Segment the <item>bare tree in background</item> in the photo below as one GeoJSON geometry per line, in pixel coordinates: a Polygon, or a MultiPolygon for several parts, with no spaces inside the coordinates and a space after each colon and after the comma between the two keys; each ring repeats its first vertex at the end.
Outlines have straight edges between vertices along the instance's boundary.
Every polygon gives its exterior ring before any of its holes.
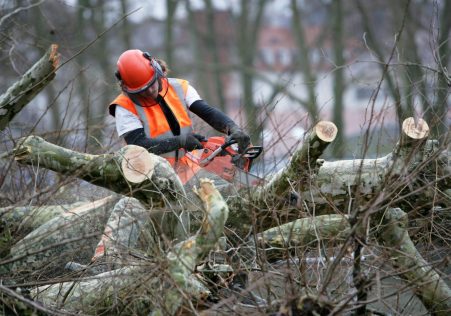
{"type": "Polygon", "coordinates": [[[317,79],[313,73],[312,66],[311,55],[308,47],[303,24],[303,13],[299,10],[297,0],[291,0],[291,7],[293,18],[293,32],[298,46],[299,56],[299,66],[304,79],[307,91],[307,100],[304,100],[302,104],[306,109],[312,122],[318,121],[318,106],[316,100],[316,95],[315,88],[317,79]]]}
{"type": "MultiPolygon", "coordinates": [[[[211,99],[211,103],[217,104],[220,109],[224,111],[226,110],[226,99],[224,93],[224,81],[223,70],[220,66],[220,48],[227,50],[227,47],[219,45],[223,42],[227,45],[227,41],[222,40],[220,35],[218,39],[217,34],[221,34],[224,33],[217,30],[218,24],[215,20],[215,11],[211,0],[204,0],[206,19],[206,25],[205,29],[210,31],[205,33],[205,37],[204,39],[206,43],[204,46],[209,55],[213,65],[212,69],[208,71],[212,74],[213,82],[214,90],[213,88],[214,94],[213,99],[211,99]]],[[[227,51],[222,53],[227,56],[227,51]]]]}
{"type": "Polygon", "coordinates": [[[258,115],[259,110],[255,103],[254,96],[254,79],[253,70],[257,47],[257,35],[261,25],[264,9],[268,0],[259,0],[257,1],[240,1],[240,12],[237,18],[236,28],[237,40],[237,47],[239,63],[239,72],[241,80],[242,90],[242,97],[241,102],[245,112],[246,117],[247,127],[250,132],[253,143],[260,143],[262,127],[259,122],[258,115]]]}
{"type": "Polygon", "coordinates": [[[175,21],[175,15],[178,5],[180,1],[178,0],[166,0],[166,8],[165,31],[165,40],[164,44],[165,60],[171,67],[177,68],[174,58],[175,45],[174,44],[173,36],[175,21]]]}
{"type": "MultiPolygon", "coordinates": [[[[442,17],[435,16],[431,10],[431,3],[412,2],[408,0],[390,3],[395,14],[391,18],[392,23],[389,23],[383,27],[391,26],[399,31],[393,31],[395,49],[388,58],[383,43],[378,39],[376,23],[369,14],[368,10],[373,10],[372,6],[357,0],[356,6],[360,14],[365,33],[365,38],[369,47],[378,59],[382,72],[385,73],[384,81],[389,92],[394,101],[399,125],[406,116],[417,115],[414,105],[419,104],[420,115],[429,119],[434,127],[432,133],[437,136],[440,129],[442,135],[448,129],[447,114],[449,91],[449,78],[443,65],[449,62],[449,39],[450,21],[442,11],[442,17]],[[435,66],[429,67],[424,64],[417,41],[421,41],[423,45],[425,34],[434,34],[434,38],[430,43],[430,49],[435,57],[435,66]],[[418,19],[416,13],[421,11],[426,13],[436,21],[418,19]],[[436,84],[439,89],[431,87],[430,78],[436,76],[436,84]],[[434,25],[437,25],[437,33],[434,32],[434,25]],[[430,93],[431,88],[436,95],[430,93]]],[[[432,4],[436,9],[440,8],[444,10],[450,7],[449,1],[440,1],[432,4]]],[[[380,13],[384,3],[375,3],[377,9],[380,13]]]]}
{"type": "MultiPolygon", "coordinates": [[[[345,131],[344,120],[344,103],[343,96],[345,92],[346,83],[345,81],[344,70],[345,60],[343,55],[345,51],[344,36],[343,6],[341,0],[333,0],[331,7],[331,14],[333,38],[333,49],[335,68],[333,73],[334,77],[333,88],[334,101],[333,110],[333,120],[339,131],[345,131]]],[[[333,148],[333,155],[337,158],[343,158],[345,155],[346,145],[345,140],[345,136],[343,132],[338,132],[333,148]]]]}
{"type": "MultiPolygon", "coordinates": [[[[132,42],[133,34],[131,29],[130,22],[128,18],[125,18],[122,23],[121,28],[123,50],[131,49],[132,47],[132,42]]],[[[121,8],[121,14],[124,16],[129,13],[129,0],[120,0],[121,8]]]]}
{"type": "Polygon", "coordinates": [[[440,23],[438,29],[437,36],[437,40],[435,52],[435,59],[438,69],[436,83],[437,87],[435,101],[432,108],[426,108],[426,117],[435,124],[432,132],[436,137],[440,137],[444,135],[449,135],[450,122],[448,116],[450,105],[449,103],[451,80],[448,67],[450,60],[451,43],[450,39],[451,31],[451,20],[448,13],[451,9],[451,0],[444,0],[443,7],[441,10],[441,15],[439,18],[440,23]]]}

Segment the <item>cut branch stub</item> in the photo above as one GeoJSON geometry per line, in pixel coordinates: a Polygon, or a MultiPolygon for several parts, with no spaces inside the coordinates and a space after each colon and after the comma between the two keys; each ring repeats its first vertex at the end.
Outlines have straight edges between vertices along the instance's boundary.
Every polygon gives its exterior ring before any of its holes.
{"type": "Polygon", "coordinates": [[[394,165],[393,172],[400,174],[410,174],[419,164],[423,162],[423,150],[425,147],[429,134],[429,125],[422,119],[415,120],[412,116],[403,121],[402,127],[402,131],[399,143],[397,144],[397,148],[394,152],[394,165]]]}
{"type": "Polygon", "coordinates": [[[403,131],[409,138],[414,139],[423,139],[429,135],[429,126],[423,119],[419,118],[416,123],[414,117],[409,117],[403,121],[402,128],[403,131]]]}
{"type": "Polygon", "coordinates": [[[318,138],[325,142],[329,143],[333,141],[336,137],[338,130],[335,124],[331,122],[327,121],[320,121],[315,125],[314,130],[315,134],[319,137],[318,138]]]}
{"type": "Polygon", "coordinates": [[[136,183],[140,183],[147,179],[150,179],[153,173],[154,167],[154,163],[149,152],[145,148],[133,145],[129,145],[124,153],[122,163],[121,161],[121,166],[124,176],[129,182],[136,183]]]}
{"type": "Polygon", "coordinates": [[[334,123],[327,121],[319,121],[313,128],[310,134],[308,134],[301,148],[295,152],[290,161],[289,165],[284,169],[272,177],[265,186],[260,189],[256,197],[256,201],[262,199],[262,195],[273,194],[273,196],[279,197],[286,196],[287,192],[291,188],[294,181],[302,185],[307,183],[307,179],[311,177],[312,173],[317,173],[316,162],[330,143],[334,140],[337,134],[337,128],[334,123]]]}

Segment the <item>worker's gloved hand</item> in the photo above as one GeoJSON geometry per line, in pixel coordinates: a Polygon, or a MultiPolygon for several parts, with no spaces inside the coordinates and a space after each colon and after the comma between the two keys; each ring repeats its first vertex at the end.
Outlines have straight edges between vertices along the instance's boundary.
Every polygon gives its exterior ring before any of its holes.
{"type": "Polygon", "coordinates": [[[184,149],[188,151],[191,151],[197,149],[203,149],[203,145],[201,144],[200,140],[204,140],[202,139],[206,138],[201,135],[197,134],[186,134],[188,135],[183,135],[177,136],[179,141],[179,146],[184,149]]]}
{"type": "Polygon", "coordinates": [[[233,126],[230,130],[229,135],[229,139],[236,141],[238,145],[238,152],[241,154],[246,150],[250,143],[250,136],[243,131],[237,126],[233,126]]]}
{"type": "Polygon", "coordinates": [[[201,142],[206,142],[208,139],[204,136],[200,134],[194,133],[192,135],[201,142]]]}

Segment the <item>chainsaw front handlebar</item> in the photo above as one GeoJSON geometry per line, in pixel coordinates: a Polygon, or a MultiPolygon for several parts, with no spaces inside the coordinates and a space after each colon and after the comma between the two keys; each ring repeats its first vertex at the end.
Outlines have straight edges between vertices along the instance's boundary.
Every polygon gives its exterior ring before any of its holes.
{"type": "Polygon", "coordinates": [[[223,149],[224,149],[232,145],[237,143],[237,141],[233,139],[227,139],[225,143],[220,147],[223,149]]]}

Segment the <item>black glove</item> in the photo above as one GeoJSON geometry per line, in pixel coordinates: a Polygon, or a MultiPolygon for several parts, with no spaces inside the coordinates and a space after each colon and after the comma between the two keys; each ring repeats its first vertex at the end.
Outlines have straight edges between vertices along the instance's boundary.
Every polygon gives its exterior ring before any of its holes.
{"type": "Polygon", "coordinates": [[[191,134],[198,140],[201,142],[206,142],[208,139],[204,136],[200,134],[195,133],[191,134]]]}
{"type": "Polygon", "coordinates": [[[229,139],[236,141],[238,145],[238,152],[241,154],[246,150],[250,143],[250,136],[244,132],[237,126],[233,126],[230,130],[229,135],[229,139]]]}
{"type": "Polygon", "coordinates": [[[177,136],[179,141],[179,144],[180,148],[184,148],[185,150],[190,151],[197,149],[203,149],[203,146],[200,141],[204,141],[205,137],[201,135],[197,134],[186,134],[188,135],[183,135],[177,136]]]}

